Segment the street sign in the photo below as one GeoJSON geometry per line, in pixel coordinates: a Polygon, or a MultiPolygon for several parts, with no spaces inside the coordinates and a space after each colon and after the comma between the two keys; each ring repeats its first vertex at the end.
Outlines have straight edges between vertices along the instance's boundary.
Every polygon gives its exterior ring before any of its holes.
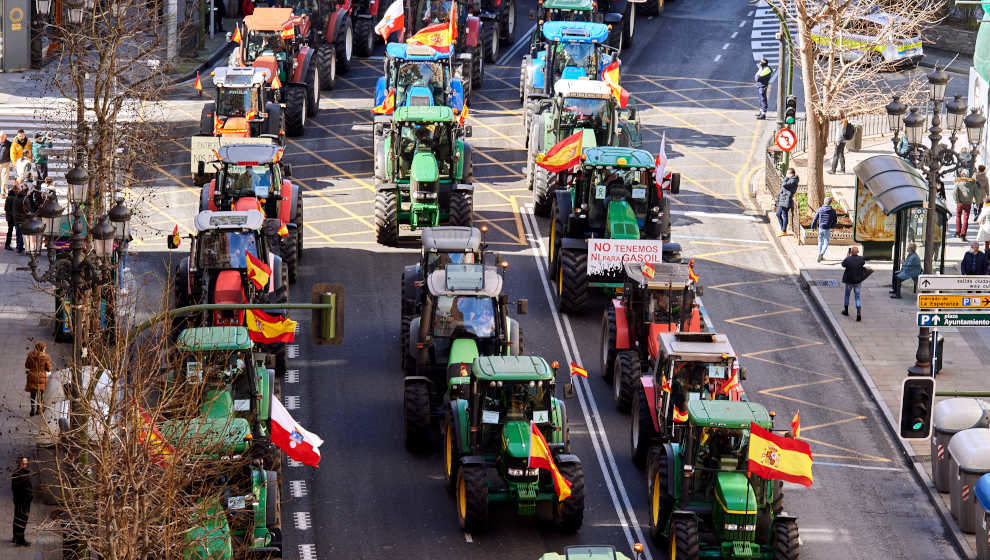
{"type": "Polygon", "coordinates": [[[797,142],[796,134],[790,128],[783,128],[778,130],[775,136],[775,143],[780,149],[786,152],[793,150],[797,142]]]}
{"type": "Polygon", "coordinates": [[[921,275],[918,280],[918,289],[923,292],[938,291],[985,291],[990,292],[990,276],[945,275],[921,275]]]}
{"type": "Polygon", "coordinates": [[[935,313],[923,312],[917,313],[917,326],[922,327],[990,327],[990,313],[945,313],[939,312],[935,313]]]}
{"type": "Polygon", "coordinates": [[[918,309],[986,309],[990,310],[990,293],[985,294],[961,295],[944,295],[920,294],[917,299],[918,309]]]}

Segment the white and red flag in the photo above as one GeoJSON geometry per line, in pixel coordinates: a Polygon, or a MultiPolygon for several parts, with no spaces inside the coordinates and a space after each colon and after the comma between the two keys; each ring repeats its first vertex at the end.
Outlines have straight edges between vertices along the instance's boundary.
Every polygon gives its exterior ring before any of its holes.
{"type": "Polygon", "coordinates": [[[271,441],[281,449],[290,458],[310,466],[318,467],[321,457],[319,449],[323,442],[320,437],[310,432],[298,424],[277,398],[271,398],[271,441]]]}
{"type": "Polygon", "coordinates": [[[394,32],[404,30],[404,17],[403,4],[402,0],[395,0],[384,13],[382,19],[374,28],[375,33],[381,36],[384,41],[388,41],[388,37],[394,32]]]}
{"type": "Polygon", "coordinates": [[[665,133],[664,133],[658,153],[655,162],[655,181],[658,194],[661,192],[666,173],[667,159],[665,141],[665,133]]]}

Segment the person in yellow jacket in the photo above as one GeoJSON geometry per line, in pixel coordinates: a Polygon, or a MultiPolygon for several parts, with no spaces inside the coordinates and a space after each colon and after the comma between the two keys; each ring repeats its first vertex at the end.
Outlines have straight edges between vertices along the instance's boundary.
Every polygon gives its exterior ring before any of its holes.
{"type": "Polygon", "coordinates": [[[10,154],[11,163],[16,170],[18,182],[23,182],[24,178],[24,170],[27,163],[32,163],[32,146],[31,142],[26,135],[24,129],[19,129],[12,143],[10,154]]]}

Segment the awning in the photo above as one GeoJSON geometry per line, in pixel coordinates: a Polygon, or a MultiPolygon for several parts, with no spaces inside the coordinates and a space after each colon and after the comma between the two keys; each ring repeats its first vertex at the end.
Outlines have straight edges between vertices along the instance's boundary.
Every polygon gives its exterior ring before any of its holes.
{"type": "MultiPolygon", "coordinates": [[[[928,197],[928,188],[927,181],[921,173],[902,158],[892,155],[877,155],[863,161],[854,167],[854,172],[861,183],[869,189],[877,203],[887,216],[905,208],[923,206],[928,197]]],[[[950,214],[943,200],[937,198],[936,207],[946,215],[950,214]]]]}

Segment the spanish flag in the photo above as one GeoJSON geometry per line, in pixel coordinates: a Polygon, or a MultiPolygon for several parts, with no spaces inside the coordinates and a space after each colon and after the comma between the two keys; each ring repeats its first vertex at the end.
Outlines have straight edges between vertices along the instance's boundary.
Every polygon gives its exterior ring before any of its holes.
{"type": "Polygon", "coordinates": [[[451,26],[444,22],[441,22],[425,27],[407,40],[407,44],[416,44],[429,46],[440,52],[447,52],[451,45],[451,26]]]}
{"type": "Polygon", "coordinates": [[[665,375],[663,375],[661,381],[661,390],[667,393],[671,393],[671,386],[669,381],[665,375]]]}
{"type": "Polygon", "coordinates": [[[696,283],[699,281],[699,276],[695,272],[693,267],[694,265],[694,261],[692,258],[689,262],[689,269],[688,274],[691,282],[696,283]]]}
{"type": "Polygon", "coordinates": [[[725,395],[730,395],[733,390],[738,390],[741,386],[739,380],[737,371],[734,369],[732,374],[728,380],[722,387],[721,393],[725,395]]]}
{"type": "Polygon", "coordinates": [[[240,26],[238,25],[239,26],[235,26],[235,31],[231,37],[231,41],[238,44],[242,41],[241,40],[240,26]]]}
{"type": "Polygon", "coordinates": [[[260,290],[267,286],[272,271],[270,267],[264,262],[248,252],[246,256],[247,277],[251,279],[256,288],[260,290]]]}
{"type": "Polygon", "coordinates": [[[449,37],[451,43],[455,43],[457,38],[457,34],[458,30],[457,25],[457,19],[456,2],[451,2],[451,4],[448,18],[449,28],[449,37]]]}
{"type": "Polygon", "coordinates": [[[465,104],[461,113],[459,117],[459,125],[462,126],[464,125],[466,118],[468,114],[468,108],[467,104],[465,104]]]}
{"type": "Polygon", "coordinates": [[[280,89],[282,88],[282,84],[278,76],[278,73],[276,72],[271,83],[271,88],[274,89],[280,89]]]}
{"type": "Polygon", "coordinates": [[[655,269],[652,264],[648,263],[643,263],[641,267],[642,272],[645,277],[652,280],[655,276],[655,269]]]}
{"type": "Polygon", "coordinates": [[[252,109],[246,114],[246,120],[249,121],[253,120],[257,115],[257,111],[256,111],[252,109]]]}
{"type": "Polygon", "coordinates": [[[246,310],[246,320],[250,338],[254,342],[263,344],[284,343],[293,342],[296,328],[296,322],[284,316],[278,317],[270,315],[259,310],[246,310]]]}
{"type": "Polygon", "coordinates": [[[168,443],[159,429],[149,414],[137,406],[138,418],[141,424],[138,433],[139,442],[146,448],[150,456],[152,462],[160,467],[165,468],[176,450],[175,447],[168,443]]]}
{"type": "Polygon", "coordinates": [[[284,39],[291,39],[295,37],[294,26],[290,25],[284,28],[281,33],[281,37],[284,39]]]}
{"type": "Polygon", "coordinates": [[[194,88],[199,91],[202,91],[203,89],[201,81],[199,72],[197,71],[196,75],[196,79],[194,83],[194,88]]]}
{"type": "Polygon", "coordinates": [[[214,134],[220,134],[223,129],[223,123],[219,117],[217,113],[214,113],[214,134]]]}
{"type": "Polygon", "coordinates": [[[579,131],[560,141],[552,147],[544,154],[538,154],[535,163],[541,167],[551,172],[560,172],[571,168],[575,166],[580,162],[583,137],[583,130],[579,131]]]}
{"type": "Polygon", "coordinates": [[[173,230],[172,235],[172,243],[174,246],[174,248],[178,248],[181,243],[181,237],[179,233],[179,226],[176,224],[173,230]]]}
{"type": "Polygon", "coordinates": [[[576,375],[585,378],[589,377],[587,371],[574,362],[570,362],[570,375],[574,377],[576,375]]]}
{"type": "Polygon", "coordinates": [[[791,429],[793,437],[796,439],[800,437],[800,413],[801,412],[797,411],[794,416],[791,423],[791,429]]]}
{"type": "Polygon", "coordinates": [[[673,418],[674,422],[679,423],[684,423],[688,421],[689,416],[687,412],[680,410],[675,404],[673,411],[673,418]]]}
{"type": "Polygon", "coordinates": [[[390,89],[386,95],[382,103],[372,109],[372,112],[376,114],[392,114],[394,111],[395,93],[395,89],[390,89]]]}
{"type": "Polygon", "coordinates": [[[751,422],[748,458],[748,471],[765,479],[782,480],[811,487],[813,482],[812,469],[813,459],[808,442],[776,435],[752,422],[751,422]]]}
{"type": "Polygon", "coordinates": [[[547,443],[543,435],[535,423],[531,423],[531,437],[529,449],[530,451],[528,463],[528,468],[540,468],[548,470],[552,473],[553,482],[558,501],[565,501],[571,494],[571,483],[560,472],[555,464],[547,443]]]}
{"type": "Polygon", "coordinates": [[[629,92],[624,88],[619,85],[619,60],[617,59],[604,68],[601,75],[601,80],[609,87],[619,104],[620,108],[626,108],[629,97],[629,92]]]}
{"type": "Polygon", "coordinates": [[[287,226],[285,222],[281,222],[281,225],[277,232],[280,237],[288,237],[289,233],[287,226]]]}

